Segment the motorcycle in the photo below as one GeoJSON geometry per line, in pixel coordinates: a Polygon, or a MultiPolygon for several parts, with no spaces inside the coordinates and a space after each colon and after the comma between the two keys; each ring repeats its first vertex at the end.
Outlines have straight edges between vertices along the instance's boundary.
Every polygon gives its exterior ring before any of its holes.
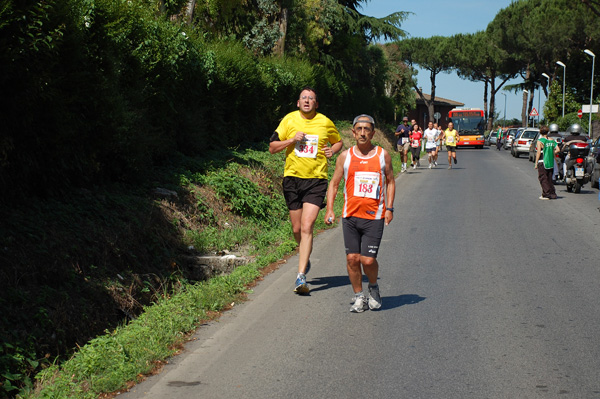
{"type": "Polygon", "coordinates": [[[564,177],[565,184],[568,192],[572,192],[579,193],[583,185],[590,182],[594,160],[590,156],[590,144],[583,142],[576,142],[569,145],[568,149],[569,159],[565,159],[566,165],[566,174],[564,177]]]}

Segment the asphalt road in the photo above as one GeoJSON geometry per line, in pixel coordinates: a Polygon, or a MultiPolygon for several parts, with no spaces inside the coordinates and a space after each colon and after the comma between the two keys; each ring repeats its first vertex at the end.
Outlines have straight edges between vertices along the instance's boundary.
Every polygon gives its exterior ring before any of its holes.
{"type": "Polygon", "coordinates": [[[200,328],[181,356],[174,357],[161,373],[132,388],[125,398],[474,398],[600,398],[600,218],[598,192],[585,185],[580,194],[567,193],[564,185],[557,186],[558,200],[541,202],[537,172],[526,158],[514,159],[507,151],[459,149],[457,166],[448,171],[445,151],[441,154],[438,168],[412,170],[398,177],[394,221],[386,228],[379,256],[383,309],[356,314],[349,312],[352,291],[346,273],[341,226],[317,236],[308,281],[313,290],[308,298],[292,294],[297,257],[266,278],[255,289],[249,300],[226,313],[220,320],[200,328]]]}

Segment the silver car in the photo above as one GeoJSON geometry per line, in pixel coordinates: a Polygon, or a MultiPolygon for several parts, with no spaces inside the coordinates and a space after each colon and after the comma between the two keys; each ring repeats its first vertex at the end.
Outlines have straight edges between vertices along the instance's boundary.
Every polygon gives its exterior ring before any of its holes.
{"type": "Polygon", "coordinates": [[[488,145],[496,145],[497,143],[498,132],[496,131],[494,131],[490,133],[488,137],[488,145]]]}
{"type": "Polygon", "coordinates": [[[514,138],[518,133],[521,130],[525,128],[510,128],[506,133],[505,138],[503,141],[503,148],[506,150],[511,148],[512,142],[514,138]]]}
{"type": "Polygon", "coordinates": [[[539,128],[527,128],[519,133],[518,134],[513,141],[511,147],[511,153],[513,156],[518,158],[522,154],[528,154],[532,141],[534,141],[539,133],[539,128]]]}

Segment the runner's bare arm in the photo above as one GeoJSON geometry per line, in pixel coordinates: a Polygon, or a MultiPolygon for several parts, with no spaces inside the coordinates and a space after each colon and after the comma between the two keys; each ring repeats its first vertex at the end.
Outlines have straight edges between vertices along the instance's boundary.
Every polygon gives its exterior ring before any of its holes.
{"type": "Polygon", "coordinates": [[[327,158],[330,158],[341,150],[343,145],[342,141],[338,141],[340,142],[335,143],[330,147],[326,145],[322,148],[322,149],[324,153],[327,158]]]}
{"type": "Polygon", "coordinates": [[[282,151],[291,145],[293,145],[297,142],[302,140],[305,135],[303,132],[297,132],[295,136],[289,139],[282,141],[281,142],[278,135],[276,131],[271,137],[271,140],[269,146],[269,153],[274,154],[282,151]]]}
{"type": "Polygon", "coordinates": [[[325,215],[324,219],[326,224],[332,224],[336,217],[333,209],[336,196],[338,191],[339,185],[343,177],[344,171],[344,164],[347,154],[347,150],[340,154],[340,155],[337,159],[334,173],[329,185],[327,193],[327,206],[325,215]]]}
{"type": "Polygon", "coordinates": [[[334,143],[331,147],[333,154],[331,155],[334,155],[341,151],[343,147],[343,143],[341,140],[336,143],[334,143]]]}
{"type": "MultiPolygon", "coordinates": [[[[393,171],[392,160],[390,154],[384,150],[384,157],[386,165],[385,171],[386,181],[386,207],[393,207],[395,196],[395,177],[393,171]]],[[[394,216],[392,211],[386,210],[385,220],[385,224],[388,225],[392,221],[394,216]]]]}

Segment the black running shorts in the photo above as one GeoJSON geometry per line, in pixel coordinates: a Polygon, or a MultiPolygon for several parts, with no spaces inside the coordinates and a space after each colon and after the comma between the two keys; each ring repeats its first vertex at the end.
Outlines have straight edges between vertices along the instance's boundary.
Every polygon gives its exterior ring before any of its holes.
{"type": "Polygon", "coordinates": [[[286,203],[289,210],[300,210],[305,202],[313,204],[322,207],[326,195],[328,184],[327,179],[306,179],[290,176],[286,176],[283,180],[283,192],[286,203]]]}
{"type": "Polygon", "coordinates": [[[411,147],[412,158],[413,157],[415,159],[419,159],[420,157],[421,148],[419,147],[411,147]]]}
{"type": "Polygon", "coordinates": [[[362,256],[376,258],[377,256],[384,229],[385,219],[373,220],[351,217],[342,219],[343,232],[346,254],[354,254],[358,253],[362,256]]]}

